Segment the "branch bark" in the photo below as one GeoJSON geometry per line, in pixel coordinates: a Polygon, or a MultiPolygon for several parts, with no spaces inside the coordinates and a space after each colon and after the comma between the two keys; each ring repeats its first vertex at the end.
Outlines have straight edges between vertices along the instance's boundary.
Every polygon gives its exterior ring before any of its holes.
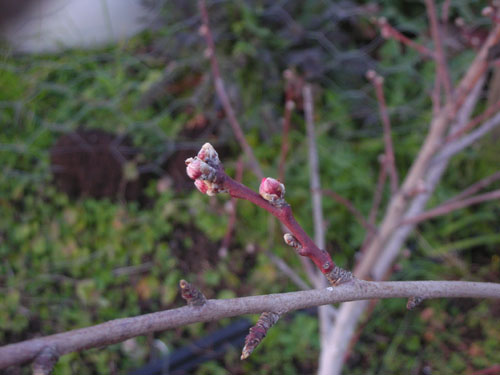
{"type": "Polygon", "coordinates": [[[500,299],[500,284],[457,281],[373,282],[354,280],[336,287],[287,293],[255,296],[221,300],[207,300],[203,306],[189,306],[128,318],[118,319],[97,325],[8,345],[0,347],[0,370],[10,366],[22,364],[33,360],[47,347],[53,348],[60,355],[92,348],[105,346],[124,341],[132,337],[169,329],[198,322],[207,322],[247,314],[259,314],[267,311],[281,314],[300,309],[347,301],[384,298],[406,298],[417,296],[427,299],[434,298],[485,298],[500,299]]]}

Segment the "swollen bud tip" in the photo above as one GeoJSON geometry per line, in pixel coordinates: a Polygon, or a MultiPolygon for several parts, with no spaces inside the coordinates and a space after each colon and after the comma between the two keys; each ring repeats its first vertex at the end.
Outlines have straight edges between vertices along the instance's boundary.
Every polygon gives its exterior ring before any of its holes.
{"type": "Polygon", "coordinates": [[[219,165],[220,163],[219,159],[218,154],[213,146],[209,143],[205,143],[202,147],[198,153],[197,158],[215,167],[219,165]]]}
{"type": "Polygon", "coordinates": [[[284,196],[285,194],[285,187],[282,183],[275,179],[270,177],[262,179],[259,189],[259,195],[267,201],[273,205],[279,207],[285,204],[284,196]]]}

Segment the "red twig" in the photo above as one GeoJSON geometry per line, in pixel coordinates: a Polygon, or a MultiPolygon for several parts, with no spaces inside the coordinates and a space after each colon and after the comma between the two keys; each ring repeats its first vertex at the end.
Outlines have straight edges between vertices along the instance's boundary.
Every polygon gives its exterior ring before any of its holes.
{"type": "Polygon", "coordinates": [[[204,38],[207,45],[207,54],[210,60],[215,88],[220,101],[223,107],[229,122],[238,141],[248,159],[252,169],[259,178],[263,178],[264,175],[251,147],[246,140],[242,128],[237,119],[231,104],[225,88],[224,82],[220,73],[219,65],[215,53],[215,44],[209,24],[208,12],[206,6],[205,0],[199,0],[198,4],[200,10],[202,21],[202,25],[200,28],[200,33],[204,38]]]}
{"type": "Polygon", "coordinates": [[[500,199],[500,190],[496,190],[488,193],[475,196],[458,201],[452,201],[448,203],[445,203],[435,208],[425,212],[419,215],[406,219],[400,222],[399,225],[416,224],[429,219],[444,215],[456,210],[472,205],[495,199],[500,199]]]}
{"type": "Polygon", "coordinates": [[[451,142],[457,139],[464,134],[477,126],[489,118],[497,112],[500,111],[500,101],[498,101],[489,107],[482,113],[474,118],[464,127],[451,134],[445,139],[445,143],[451,142]]]}
{"type": "Polygon", "coordinates": [[[429,58],[434,59],[435,53],[426,47],[422,45],[415,42],[407,37],[390,25],[384,17],[378,18],[378,24],[381,30],[382,36],[386,39],[394,39],[407,46],[415,50],[425,57],[429,58]]]}
{"type": "Polygon", "coordinates": [[[226,174],[215,150],[208,142],[200,150],[197,157],[186,160],[188,176],[195,180],[195,185],[200,191],[209,195],[225,192],[229,193],[231,197],[247,200],[264,209],[277,218],[292,234],[286,234],[293,238],[297,246],[294,246],[300,255],[310,258],[333,285],[353,279],[350,273],[336,266],[328,253],[318,247],[294,218],[291,208],[284,199],[285,186],[272,178],[263,179],[258,194],[244,185],[232,179],[226,174]]]}
{"type": "Polygon", "coordinates": [[[497,172],[477,182],[466,189],[459,194],[451,198],[444,203],[446,204],[458,201],[468,197],[474,194],[485,187],[498,180],[500,180],[500,172],[497,172]]]}
{"type": "Polygon", "coordinates": [[[361,213],[354,205],[350,200],[342,196],[336,192],[332,190],[326,189],[321,189],[321,193],[330,197],[340,204],[344,206],[349,212],[351,212],[360,224],[362,226],[368,231],[377,231],[374,225],[369,223],[363,216],[361,213]]]}
{"type": "Polygon", "coordinates": [[[399,186],[397,168],[396,170],[393,145],[391,135],[391,125],[383,89],[383,77],[382,77],[372,70],[367,72],[367,76],[371,81],[374,86],[379,107],[380,114],[382,121],[384,134],[385,154],[385,158],[384,162],[390,177],[391,193],[394,194],[397,192],[399,186]]]}
{"type": "Polygon", "coordinates": [[[431,33],[435,45],[435,49],[436,69],[437,77],[443,86],[447,100],[451,99],[452,90],[451,81],[448,69],[445,55],[442,43],[437,17],[437,13],[435,4],[434,0],[425,0],[428,18],[429,18],[431,33]]]}

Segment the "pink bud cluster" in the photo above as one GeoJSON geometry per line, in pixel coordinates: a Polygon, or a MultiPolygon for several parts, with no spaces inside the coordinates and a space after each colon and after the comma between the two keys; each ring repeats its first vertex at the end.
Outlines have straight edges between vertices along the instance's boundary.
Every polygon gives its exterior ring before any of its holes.
{"type": "Polygon", "coordinates": [[[216,183],[217,170],[219,169],[221,164],[216,151],[210,143],[205,143],[198,153],[196,157],[192,158],[188,158],[185,162],[187,166],[186,171],[188,176],[195,181],[194,183],[198,190],[204,194],[211,196],[224,191],[224,189],[220,185],[216,183]]]}
{"type": "Polygon", "coordinates": [[[285,187],[280,181],[270,177],[262,179],[259,189],[259,193],[261,196],[263,198],[276,207],[280,207],[287,203],[284,200],[285,191],[285,187]]]}

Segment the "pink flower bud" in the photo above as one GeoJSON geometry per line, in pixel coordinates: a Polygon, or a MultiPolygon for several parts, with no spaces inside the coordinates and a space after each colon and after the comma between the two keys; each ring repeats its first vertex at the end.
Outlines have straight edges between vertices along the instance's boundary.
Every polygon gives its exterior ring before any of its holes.
{"type": "Polygon", "coordinates": [[[203,161],[197,158],[190,158],[185,161],[187,166],[186,171],[188,176],[192,179],[210,179],[214,177],[215,171],[212,167],[203,161]]]}
{"type": "Polygon", "coordinates": [[[196,187],[201,193],[206,194],[208,193],[209,187],[207,186],[206,181],[197,179],[194,183],[196,187]]]}
{"type": "Polygon", "coordinates": [[[210,143],[205,143],[202,147],[198,153],[197,157],[201,160],[205,162],[209,163],[214,166],[220,164],[219,157],[218,159],[218,154],[214,148],[210,143]]]}
{"type": "Polygon", "coordinates": [[[267,177],[269,178],[263,178],[260,185],[259,190],[259,194],[266,200],[272,204],[276,206],[280,206],[285,203],[284,198],[285,190],[285,186],[277,180],[273,178],[267,177]]]}
{"type": "Polygon", "coordinates": [[[201,177],[202,173],[201,169],[201,165],[202,161],[198,159],[190,158],[185,161],[185,162],[187,166],[186,169],[187,174],[190,178],[195,180],[201,177]]]}

